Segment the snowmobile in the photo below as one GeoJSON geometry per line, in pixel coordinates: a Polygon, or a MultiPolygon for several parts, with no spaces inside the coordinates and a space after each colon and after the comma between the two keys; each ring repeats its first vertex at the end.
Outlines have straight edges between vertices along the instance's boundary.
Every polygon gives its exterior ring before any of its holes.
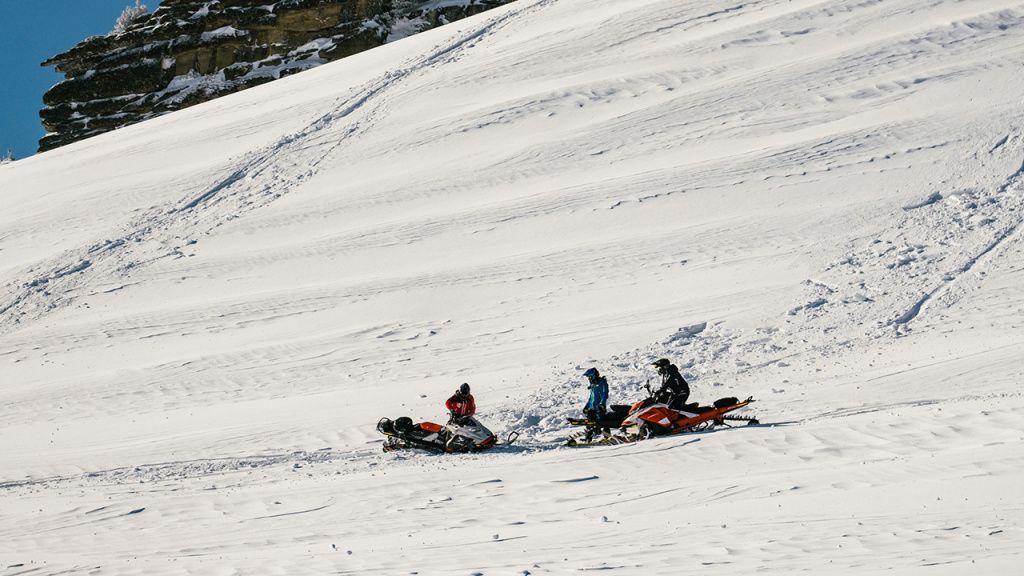
{"type": "Polygon", "coordinates": [[[712,406],[701,406],[697,403],[686,404],[682,409],[671,409],[668,404],[659,401],[653,396],[631,405],[612,405],[610,411],[600,418],[567,419],[571,425],[585,427],[584,433],[573,435],[568,442],[569,446],[593,444],[614,444],[629,443],[652,437],[708,430],[720,425],[729,426],[728,422],[744,422],[748,425],[759,424],[755,417],[732,415],[728,413],[747,406],[754,401],[751,396],[741,402],[733,396],[716,400],[712,406]],[[609,431],[614,428],[621,430],[621,434],[613,434],[609,431]]]}
{"type": "MultiPolygon", "coordinates": [[[[453,418],[445,425],[429,422],[414,424],[410,417],[401,417],[394,420],[383,418],[377,423],[377,430],[387,437],[383,448],[385,452],[409,448],[417,448],[440,453],[458,453],[482,451],[502,444],[492,432],[472,416],[453,418]]],[[[519,435],[513,431],[502,445],[512,444],[519,435]]]]}

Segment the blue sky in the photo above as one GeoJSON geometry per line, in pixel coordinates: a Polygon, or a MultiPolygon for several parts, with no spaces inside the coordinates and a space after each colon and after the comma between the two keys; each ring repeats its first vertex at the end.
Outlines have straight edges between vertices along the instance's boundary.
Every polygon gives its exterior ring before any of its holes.
{"type": "MultiPolygon", "coordinates": [[[[18,159],[36,153],[38,140],[44,133],[38,116],[44,92],[63,78],[52,69],[39,66],[42,61],[68,49],[86,37],[109,32],[126,5],[135,5],[133,0],[0,0],[0,67],[6,80],[0,83],[0,157],[10,148],[18,159]]],[[[159,0],[142,0],[152,12],[159,4],[159,0]]]]}

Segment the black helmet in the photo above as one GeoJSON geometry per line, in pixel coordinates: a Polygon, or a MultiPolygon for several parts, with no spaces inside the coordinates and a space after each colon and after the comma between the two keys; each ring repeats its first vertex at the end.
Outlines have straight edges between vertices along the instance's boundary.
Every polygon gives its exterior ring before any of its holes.
{"type": "Polygon", "coordinates": [[[657,367],[660,368],[668,367],[670,365],[670,361],[666,358],[661,358],[652,363],[652,365],[657,367]]]}
{"type": "Polygon", "coordinates": [[[468,395],[470,392],[470,387],[467,383],[463,383],[459,388],[459,393],[462,395],[468,395]]]}

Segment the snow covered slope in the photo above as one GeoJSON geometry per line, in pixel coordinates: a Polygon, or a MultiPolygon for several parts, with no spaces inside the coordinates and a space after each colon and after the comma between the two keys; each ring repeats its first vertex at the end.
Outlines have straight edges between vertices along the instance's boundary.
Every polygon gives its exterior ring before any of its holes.
{"type": "Polygon", "coordinates": [[[523,0],[290,78],[0,168],[0,574],[527,574],[605,570],[625,574],[794,573],[1016,574],[1024,547],[1024,336],[1024,108],[1024,3],[1002,0],[857,1],[523,0]],[[700,400],[752,395],[763,425],[606,448],[563,449],[564,420],[584,403],[579,374],[593,364],[608,374],[614,403],[634,400],[659,356],[676,359],[700,400]],[[473,385],[482,419],[499,430],[523,430],[520,447],[466,458],[382,453],[373,425],[380,416],[440,419],[443,401],[463,380],[473,385]]]}

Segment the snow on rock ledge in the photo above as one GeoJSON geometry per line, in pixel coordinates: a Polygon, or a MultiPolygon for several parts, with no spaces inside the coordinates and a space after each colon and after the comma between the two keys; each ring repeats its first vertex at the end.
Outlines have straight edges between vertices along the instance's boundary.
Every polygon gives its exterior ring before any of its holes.
{"type": "Polygon", "coordinates": [[[156,11],[140,18],[122,32],[87,38],[73,48],[42,63],[54,67],[67,78],[46,92],[40,116],[48,133],[39,141],[41,152],[330,62],[414,33],[492,8],[512,0],[447,0],[443,2],[409,0],[164,0],[156,11]]]}

